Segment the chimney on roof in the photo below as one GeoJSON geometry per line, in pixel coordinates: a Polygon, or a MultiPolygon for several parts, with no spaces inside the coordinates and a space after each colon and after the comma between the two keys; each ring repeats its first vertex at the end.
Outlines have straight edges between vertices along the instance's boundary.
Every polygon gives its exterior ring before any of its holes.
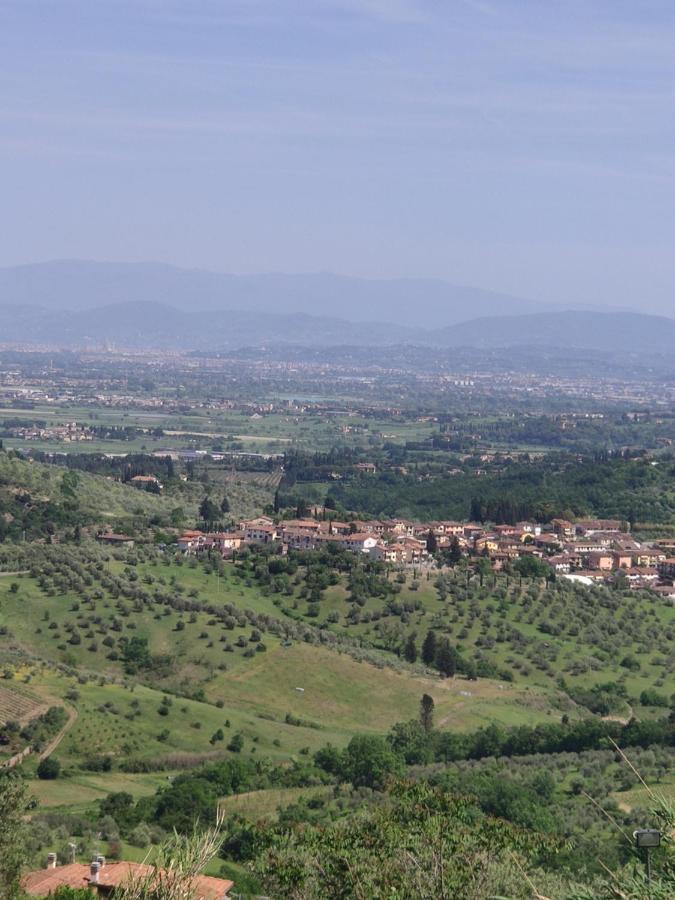
{"type": "Polygon", "coordinates": [[[47,869],[53,869],[57,867],[57,854],[53,852],[50,852],[47,857],[47,869]]]}
{"type": "Polygon", "coordinates": [[[98,861],[93,861],[90,866],[90,875],[89,882],[97,885],[99,878],[99,873],[100,865],[98,861]]]}
{"type": "Polygon", "coordinates": [[[104,868],[106,863],[106,859],[105,856],[99,855],[96,858],[96,860],[99,864],[100,869],[104,868]]]}

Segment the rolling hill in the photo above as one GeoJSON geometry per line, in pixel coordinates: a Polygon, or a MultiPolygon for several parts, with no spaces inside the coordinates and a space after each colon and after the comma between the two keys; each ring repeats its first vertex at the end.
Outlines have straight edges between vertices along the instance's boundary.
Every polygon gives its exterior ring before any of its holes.
{"type": "Polygon", "coordinates": [[[433,331],[409,328],[384,321],[367,323],[303,314],[260,314],[249,309],[183,311],[162,303],[133,301],[79,311],[24,307],[0,306],[0,335],[2,342],[75,349],[102,343],[138,349],[165,349],[203,352],[228,352],[245,348],[275,347],[282,356],[300,348],[337,348],[400,347],[402,351],[431,346],[441,350],[470,350],[503,351],[526,347],[529,353],[568,350],[626,354],[669,354],[675,347],[675,319],[634,313],[604,313],[574,310],[517,316],[498,316],[475,319],[433,331]]]}
{"type": "Polygon", "coordinates": [[[0,333],[2,341],[7,342],[76,348],[102,342],[119,344],[129,348],[155,348],[197,350],[213,350],[271,343],[288,343],[304,345],[388,345],[405,342],[425,343],[426,333],[387,323],[371,323],[364,329],[363,324],[334,318],[314,316],[303,313],[284,314],[267,312],[263,315],[248,309],[209,309],[188,312],[166,304],[152,301],[126,301],[105,306],[82,310],[64,309],[60,310],[37,306],[15,306],[7,304],[0,306],[0,333]]]}

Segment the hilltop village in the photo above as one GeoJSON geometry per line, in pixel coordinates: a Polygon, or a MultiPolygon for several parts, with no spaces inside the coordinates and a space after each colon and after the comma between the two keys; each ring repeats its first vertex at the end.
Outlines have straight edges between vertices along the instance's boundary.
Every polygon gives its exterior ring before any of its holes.
{"type": "Polygon", "coordinates": [[[245,545],[273,545],[284,555],[291,550],[310,551],[329,546],[356,553],[362,553],[377,561],[405,567],[433,567],[456,564],[464,558],[475,566],[482,561],[495,571],[514,569],[525,574],[558,575],[583,584],[621,580],[625,586],[640,589],[648,588],[667,597],[675,598],[675,575],[674,540],[666,538],[647,543],[635,540],[629,533],[627,523],[610,519],[582,519],[575,522],[557,518],[545,524],[526,521],[511,525],[487,525],[446,521],[415,522],[404,519],[336,521],[315,508],[316,517],[277,520],[267,515],[239,522],[235,530],[225,532],[185,531],[178,539],[178,548],[188,555],[216,551],[228,559],[245,545]]]}

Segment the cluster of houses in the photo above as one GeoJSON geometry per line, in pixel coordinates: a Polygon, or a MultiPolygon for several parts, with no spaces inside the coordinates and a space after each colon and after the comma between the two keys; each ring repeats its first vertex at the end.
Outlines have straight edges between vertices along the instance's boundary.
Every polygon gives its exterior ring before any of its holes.
{"type": "Polygon", "coordinates": [[[277,523],[270,517],[261,516],[250,520],[240,522],[236,531],[225,533],[205,533],[198,531],[185,531],[178,539],[178,548],[188,553],[196,553],[214,548],[226,556],[247,544],[274,544],[280,546],[284,553],[290,550],[314,550],[331,543],[347,551],[367,553],[375,559],[402,564],[420,564],[428,559],[427,534],[416,533],[400,524],[394,524],[391,533],[381,522],[343,522],[310,518],[283,520],[277,523]]]}
{"type": "Polygon", "coordinates": [[[48,441],[68,443],[77,442],[89,442],[94,440],[94,434],[90,429],[75,422],[70,422],[62,425],[52,425],[41,427],[32,425],[28,426],[18,426],[10,429],[9,436],[31,441],[48,441]]]}
{"type": "Polygon", "coordinates": [[[240,522],[237,529],[230,532],[207,533],[199,531],[185,531],[178,539],[178,547],[189,555],[215,549],[226,557],[248,544],[271,544],[279,546],[283,554],[291,550],[313,550],[331,544],[352,552],[365,553],[377,560],[400,565],[433,565],[435,553],[452,548],[456,554],[488,558],[496,571],[525,556],[538,557],[558,574],[587,583],[622,576],[630,586],[650,587],[670,596],[675,575],[675,541],[666,540],[649,544],[638,542],[625,529],[625,524],[617,520],[583,519],[573,523],[563,519],[555,519],[546,525],[530,522],[495,526],[447,521],[415,522],[403,519],[340,521],[309,518],[276,521],[267,515],[240,522]]]}

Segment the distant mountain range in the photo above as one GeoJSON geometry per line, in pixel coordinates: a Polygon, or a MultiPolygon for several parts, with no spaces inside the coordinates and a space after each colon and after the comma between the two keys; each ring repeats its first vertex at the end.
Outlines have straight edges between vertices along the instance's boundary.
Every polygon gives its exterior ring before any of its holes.
{"type": "Polygon", "coordinates": [[[112,264],[63,261],[0,270],[0,343],[39,344],[67,348],[113,344],[119,347],[209,351],[278,344],[312,347],[417,345],[449,349],[562,348],[621,353],[672,353],[675,349],[675,319],[636,313],[542,308],[529,301],[433,281],[368,281],[328,275],[228,276],[150,264],[112,264]]]}
{"type": "Polygon", "coordinates": [[[289,346],[322,347],[336,346],[373,347],[412,345],[449,349],[470,348],[489,350],[510,348],[545,349],[563,348],[622,353],[670,353],[675,351],[675,319],[630,313],[605,313],[570,311],[519,316],[481,318],[434,331],[408,328],[384,322],[356,323],[334,318],[294,314],[267,314],[238,310],[212,310],[185,312],[163,304],[140,302],[127,302],[79,312],[53,310],[29,307],[0,306],[0,343],[48,345],[63,348],[99,347],[104,344],[125,348],[155,348],[171,350],[224,351],[245,347],[284,344],[289,346]]]}
{"type": "Polygon", "coordinates": [[[675,320],[666,317],[624,312],[603,312],[568,310],[533,315],[499,316],[475,319],[438,331],[434,341],[450,347],[497,348],[525,346],[544,348],[568,348],[624,352],[660,353],[675,351],[675,320]]]}
{"type": "Polygon", "coordinates": [[[98,308],[75,311],[26,306],[0,305],[0,343],[29,343],[74,348],[106,344],[126,348],[157,348],[177,350],[215,350],[271,343],[284,343],[302,345],[328,345],[357,344],[387,345],[415,341],[424,343],[425,333],[386,323],[368,326],[339,319],[298,314],[261,313],[244,310],[196,309],[188,312],[161,303],[139,301],[118,303],[98,308]]]}
{"type": "Polygon", "coordinates": [[[184,269],[156,263],[110,263],[62,260],[0,269],[0,304],[58,309],[81,310],[121,303],[140,302],[162,303],[183,310],[254,310],[268,314],[305,314],[354,321],[383,321],[414,328],[433,328],[446,326],[480,316],[535,313],[542,310],[542,303],[484,290],[425,279],[371,280],[327,274],[268,274],[243,276],[184,269]]]}

